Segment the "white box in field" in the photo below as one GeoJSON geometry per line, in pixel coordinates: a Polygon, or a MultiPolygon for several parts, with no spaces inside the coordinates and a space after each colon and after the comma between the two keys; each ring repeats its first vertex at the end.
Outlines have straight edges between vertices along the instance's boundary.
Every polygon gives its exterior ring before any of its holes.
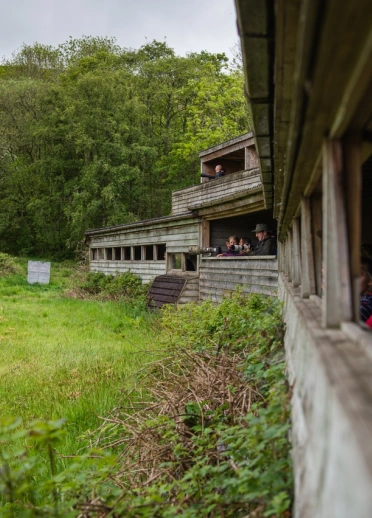
{"type": "Polygon", "coordinates": [[[50,268],[51,264],[50,262],[32,261],[28,261],[28,277],[27,279],[29,284],[39,283],[42,284],[49,284],[50,280],[50,268]]]}

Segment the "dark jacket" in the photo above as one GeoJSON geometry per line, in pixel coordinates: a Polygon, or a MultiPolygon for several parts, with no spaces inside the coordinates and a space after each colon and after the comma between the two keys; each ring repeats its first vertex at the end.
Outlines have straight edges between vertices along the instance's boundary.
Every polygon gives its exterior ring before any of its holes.
{"type": "Polygon", "coordinates": [[[276,255],[276,243],[275,239],[269,236],[268,236],[257,244],[255,250],[251,253],[249,255],[259,256],[266,255],[276,255]]]}

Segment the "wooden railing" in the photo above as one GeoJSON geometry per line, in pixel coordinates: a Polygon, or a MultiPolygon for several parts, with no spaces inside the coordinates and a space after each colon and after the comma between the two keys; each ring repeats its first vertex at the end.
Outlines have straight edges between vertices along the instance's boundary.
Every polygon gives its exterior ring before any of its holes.
{"type": "Polygon", "coordinates": [[[224,177],[177,191],[172,192],[172,215],[180,214],[214,202],[223,202],[230,197],[236,197],[240,195],[246,196],[248,190],[253,190],[258,189],[262,186],[258,168],[247,170],[229,174],[224,177]]]}

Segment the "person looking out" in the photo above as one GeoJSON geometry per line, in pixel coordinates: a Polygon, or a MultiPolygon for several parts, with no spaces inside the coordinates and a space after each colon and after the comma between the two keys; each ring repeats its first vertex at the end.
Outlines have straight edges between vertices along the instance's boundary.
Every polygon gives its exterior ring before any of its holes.
{"type": "Polygon", "coordinates": [[[222,165],[216,165],[215,170],[215,175],[211,175],[207,173],[201,173],[201,177],[206,178],[213,179],[217,179],[221,177],[225,176],[226,172],[225,171],[222,167],[222,165]]]}
{"type": "Polygon", "coordinates": [[[230,256],[235,256],[239,255],[239,251],[233,251],[232,248],[233,245],[238,245],[239,243],[239,238],[236,236],[231,236],[227,239],[229,240],[226,242],[227,249],[228,248],[227,252],[222,253],[217,255],[217,257],[230,256]]]}
{"type": "Polygon", "coordinates": [[[275,239],[269,233],[269,229],[267,225],[262,223],[260,223],[255,226],[257,227],[251,232],[255,233],[257,240],[258,238],[258,243],[256,246],[254,251],[248,252],[247,256],[248,255],[260,256],[263,255],[276,255],[276,243],[275,239]]]}

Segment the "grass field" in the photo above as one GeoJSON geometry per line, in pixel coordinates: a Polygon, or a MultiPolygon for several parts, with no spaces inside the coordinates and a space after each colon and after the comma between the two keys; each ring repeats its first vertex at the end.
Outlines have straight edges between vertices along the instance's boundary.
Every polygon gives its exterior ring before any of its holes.
{"type": "Polygon", "coordinates": [[[132,376],[152,356],[148,351],[153,346],[154,334],[150,329],[155,317],[124,303],[70,299],[63,294],[71,272],[71,264],[52,265],[51,282],[48,286],[37,285],[29,286],[26,281],[25,266],[23,261],[23,274],[0,278],[0,417],[21,417],[25,425],[35,419],[67,419],[66,430],[66,441],[62,449],[63,453],[76,452],[77,438],[89,430],[95,429],[100,423],[98,416],[108,414],[112,408],[124,403],[123,389],[130,389],[133,383],[132,376]]]}

